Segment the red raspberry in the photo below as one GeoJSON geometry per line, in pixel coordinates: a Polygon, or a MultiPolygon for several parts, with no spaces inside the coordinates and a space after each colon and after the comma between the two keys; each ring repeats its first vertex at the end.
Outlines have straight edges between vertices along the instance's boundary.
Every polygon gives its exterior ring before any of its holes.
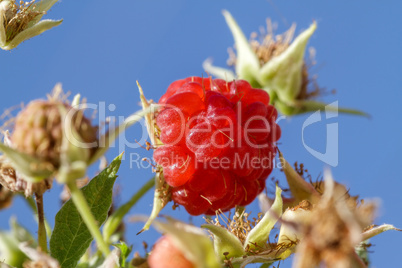
{"type": "Polygon", "coordinates": [[[148,259],[149,268],[192,268],[196,266],[186,258],[181,251],[177,248],[172,239],[169,235],[165,235],[158,240],[154,246],[152,251],[148,259]]]}
{"type": "Polygon", "coordinates": [[[157,118],[157,124],[161,131],[160,137],[159,137],[161,141],[165,144],[176,144],[181,142],[185,140],[185,130],[181,126],[185,124],[187,116],[184,113],[177,109],[172,108],[163,109],[159,114],[157,118]]]}
{"type": "Polygon", "coordinates": [[[208,214],[214,214],[216,210],[226,211],[238,205],[246,205],[252,202],[255,198],[265,187],[265,181],[272,170],[276,147],[275,143],[279,138],[281,133],[279,127],[275,122],[278,115],[276,110],[269,102],[269,96],[264,90],[252,88],[248,82],[241,80],[227,82],[221,79],[215,79],[195,77],[191,77],[173,82],[160,100],[158,104],[170,104],[162,109],[157,116],[156,121],[160,131],[160,140],[165,144],[154,151],[154,159],[163,169],[165,180],[172,188],[172,198],[174,202],[183,206],[191,215],[208,214]]]}
{"type": "Polygon", "coordinates": [[[180,186],[186,183],[191,177],[195,170],[194,163],[194,157],[183,148],[183,146],[177,146],[168,145],[157,148],[154,152],[153,156],[157,164],[162,165],[164,177],[166,181],[170,186],[175,187],[180,186]]]}

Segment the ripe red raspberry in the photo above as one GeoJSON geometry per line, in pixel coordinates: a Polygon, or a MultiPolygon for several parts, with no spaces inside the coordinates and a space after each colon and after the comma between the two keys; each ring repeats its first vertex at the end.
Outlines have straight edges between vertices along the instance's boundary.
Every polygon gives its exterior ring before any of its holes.
{"type": "Polygon", "coordinates": [[[173,242],[171,236],[165,235],[158,240],[154,246],[153,250],[148,258],[148,263],[150,268],[192,268],[196,266],[186,258],[181,251],[177,248],[173,242]]]}
{"type": "Polygon", "coordinates": [[[165,144],[154,151],[154,158],[157,164],[163,167],[163,171],[166,182],[172,187],[172,199],[176,203],[184,206],[191,215],[214,214],[216,210],[226,211],[238,205],[244,206],[252,202],[255,198],[265,187],[265,180],[272,171],[276,145],[281,133],[279,127],[275,122],[277,118],[277,111],[269,102],[269,96],[264,90],[252,88],[248,81],[238,80],[227,82],[221,79],[215,79],[195,77],[190,77],[172,83],[160,100],[158,104],[165,105],[155,119],[159,129],[159,138],[165,144]]]}

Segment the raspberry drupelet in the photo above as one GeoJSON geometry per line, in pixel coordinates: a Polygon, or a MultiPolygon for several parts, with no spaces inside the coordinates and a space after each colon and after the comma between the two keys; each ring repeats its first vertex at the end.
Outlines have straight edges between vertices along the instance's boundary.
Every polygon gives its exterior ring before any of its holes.
{"type": "Polygon", "coordinates": [[[159,129],[159,138],[163,144],[154,151],[154,158],[157,164],[162,167],[165,180],[171,187],[173,201],[178,204],[183,205],[191,215],[210,214],[215,214],[216,210],[227,211],[236,206],[245,206],[252,202],[265,187],[265,181],[273,168],[273,161],[276,150],[276,141],[280,138],[281,132],[280,128],[276,123],[277,111],[269,102],[270,98],[266,91],[252,88],[248,82],[243,80],[235,80],[230,82],[220,79],[189,77],[172,83],[159,101],[162,108],[156,118],[156,123],[159,129]]]}

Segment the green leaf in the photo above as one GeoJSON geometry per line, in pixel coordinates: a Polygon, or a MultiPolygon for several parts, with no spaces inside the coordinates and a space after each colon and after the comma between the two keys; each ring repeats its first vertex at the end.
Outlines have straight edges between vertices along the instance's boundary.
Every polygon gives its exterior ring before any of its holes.
{"type": "Polygon", "coordinates": [[[222,259],[234,257],[240,257],[247,254],[244,250],[241,242],[235,235],[224,228],[216,225],[210,224],[205,224],[200,226],[210,231],[214,236],[214,247],[216,255],[222,259]],[[224,253],[229,253],[226,257],[224,253]]]}
{"type": "Polygon", "coordinates": [[[119,249],[121,253],[120,254],[120,261],[119,259],[120,266],[124,268],[126,264],[126,260],[129,255],[130,254],[132,250],[132,246],[129,247],[125,242],[121,241],[119,242],[121,243],[112,245],[119,249]]]}
{"type": "Polygon", "coordinates": [[[283,204],[281,195],[282,191],[277,185],[276,187],[276,195],[274,203],[271,207],[265,214],[259,223],[251,230],[247,236],[244,245],[244,249],[248,246],[251,248],[259,248],[264,247],[268,239],[270,232],[282,214],[282,210],[283,204]]]}
{"type": "MultiPolygon", "coordinates": [[[[56,215],[54,230],[50,240],[50,246],[51,256],[58,260],[62,268],[75,267],[78,261],[90,245],[93,239],[89,231],[71,199],[70,198],[56,215]]],[[[112,203],[112,198],[113,186],[117,176],[116,174],[120,166],[122,154],[120,155],[104,170],[100,174],[90,181],[88,185],[82,188],[82,192],[85,197],[93,215],[98,223],[99,228],[107,217],[108,212],[112,203]]]]}

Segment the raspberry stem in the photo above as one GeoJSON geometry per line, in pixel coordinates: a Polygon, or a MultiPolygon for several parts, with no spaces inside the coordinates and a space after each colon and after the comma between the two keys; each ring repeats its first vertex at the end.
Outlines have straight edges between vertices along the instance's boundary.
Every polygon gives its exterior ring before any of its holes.
{"type": "Polygon", "coordinates": [[[47,245],[47,237],[46,232],[45,221],[43,203],[43,194],[39,194],[35,193],[35,199],[37,208],[38,218],[38,243],[40,248],[42,252],[46,253],[48,252],[47,245]]]}
{"type": "Polygon", "coordinates": [[[99,248],[106,257],[110,254],[110,250],[108,246],[103,239],[103,238],[95,219],[87,203],[85,198],[80,189],[79,189],[74,181],[67,182],[67,186],[69,189],[71,194],[71,198],[75,205],[78,211],[89,230],[91,234],[94,238],[99,248]]]}
{"type": "Polygon", "coordinates": [[[110,238],[116,230],[123,219],[123,218],[131,209],[148,191],[154,187],[155,183],[155,178],[153,177],[145,183],[131,198],[128,202],[123,205],[110,216],[106,222],[104,226],[103,233],[104,240],[107,242],[111,242],[109,240],[110,238]]]}
{"type": "MultiPolygon", "coordinates": [[[[24,200],[28,203],[27,204],[34,214],[37,214],[37,206],[35,200],[31,197],[25,198],[25,196],[24,195],[20,195],[24,197],[23,200],[24,200]]],[[[44,219],[44,223],[46,230],[46,235],[50,237],[52,233],[52,229],[49,224],[45,216],[44,219]]],[[[39,219],[34,219],[37,220],[39,219]]]]}

